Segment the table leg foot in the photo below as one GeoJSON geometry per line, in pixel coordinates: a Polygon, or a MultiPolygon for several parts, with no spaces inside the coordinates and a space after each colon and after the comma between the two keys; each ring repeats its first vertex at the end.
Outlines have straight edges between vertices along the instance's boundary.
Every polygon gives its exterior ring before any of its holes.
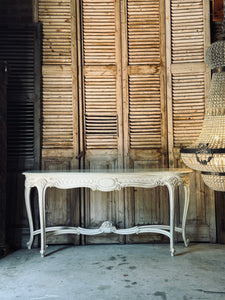
{"type": "Polygon", "coordinates": [[[188,247],[190,245],[190,241],[191,240],[187,239],[185,240],[184,241],[185,247],[188,247]]]}
{"type": "Polygon", "coordinates": [[[33,239],[27,242],[27,248],[30,250],[32,246],[33,240],[33,239]]]}
{"type": "Polygon", "coordinates": [[[175,248],[171,248],[170,253],[171,251],[171,256],[173,257],[174,256],[176,251],[175,252],[175,248]]]}
{"type": "Polygon", "coordinates": [[[42,259],[45,255],[45,250],[41,250],[40,252],[42,259]]]}

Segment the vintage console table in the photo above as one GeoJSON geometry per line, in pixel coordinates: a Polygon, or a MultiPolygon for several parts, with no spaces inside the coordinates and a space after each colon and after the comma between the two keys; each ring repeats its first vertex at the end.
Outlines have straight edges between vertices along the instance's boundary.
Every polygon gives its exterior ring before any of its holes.
{"type": "Polygon", "coordinates": [[[86,170],[56,171],[32,171],[24,172],[25,178],[25,200],[29,223],[30,231],[30,238],[27,244],[30,250],[33,242],[34,235],[41,234],[41,248],[40,252],[42,257],[44,257],[46,248],[46,234],[74,234],[95,235],[103,233],[110,233],[126,235],[127,234],[152,233],[157,233],[165,235],[170,238],[170,248],[171,256],[174,256],[175,251],[174,240],[174,232],[181,232],[186,248],[190,242],[187,240],[185,230],[187,213],[189,204],[190,190],[189,192],[190,181],[189,176],[192,171],[189,169],[151,169],[143,170],[124,169],[120,170],[96,170],[98,171],[86,170]],[[150,225],[136,226],[125,229],[117,229],[111,222],[106,221],[97,229],[87,229],[79,227],[68,227],[64,226],[46,227],[45,222],[45,193],[47,188],[54,187],[61,189],[80,188],[87,188],[104,192],[119,190],[126,187],[131,187],[152,188],[158,186],[166,186],[169,192],[170,214],[170,225],[150,225]],[[179,185],[183,185],[185,193],[182,227],[175,227],[174,220],[174,188],[179,185]],[[40,220],[40,229],[34,230],[30,201],[30,192],[32,187],[36,187],[38,191],[39,214],[40,220]]]}

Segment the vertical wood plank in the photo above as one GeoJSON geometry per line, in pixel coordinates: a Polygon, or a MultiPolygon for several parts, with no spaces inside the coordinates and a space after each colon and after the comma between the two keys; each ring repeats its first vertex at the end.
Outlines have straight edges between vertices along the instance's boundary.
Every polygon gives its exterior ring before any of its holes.
{"type": "Polygon", "coordinates": [[[6,234],[6,189],[7,167],[7,122],[7,76],[8,78],[7,64],[4,62],[0,62],[0,257],[7,255],[6,234]]]}
{"type": "Polygon", "coordinates": [[[171,2],[169,1],[165,1],[166,21],[165,20],[166,26],[166,58],[167,62],[166,67],[167,80],[166,78],[167,98],[167,121],[168,147],[169,167],[174,167],[175,162],[174,158],[173,147],[174,143],[173,138],[173,129],[172,108],[172,87],[171,66],[171,60],[172,62],[171,53],[171,7],[170,9],[171,2]]]}
{"type": "Polygon", "coordinates": [[[225,244],[225,196],[224,192],[216,192],[215,195],[216,216],[216,235],[217,237],[216,242],[223,244],[225,244]]]}
{"type": "Polygon", "coordinates": [[[219,21],[223,21],[224,19],[224,0],[212,0],[212,14],[213,18],[212,19],[214,22],[219,21]]]}

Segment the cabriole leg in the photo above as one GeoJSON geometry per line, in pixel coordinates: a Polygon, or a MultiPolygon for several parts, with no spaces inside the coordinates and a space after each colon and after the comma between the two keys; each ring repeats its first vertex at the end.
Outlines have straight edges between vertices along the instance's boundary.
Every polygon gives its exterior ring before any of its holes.
{"type": "Polygon", "coordinates": [[[26,182],[25,184],[25,201],[26,209],[28,217],[29,226],[30,230],[30,238],[27,244],[28,249],[31,249],[33,242],[34,237],[33,232],[34,232],[33,221],[31,209],[30,199],[30,195],[31,187],[27,186],[26,187],[26,182]]]}
{"type": "Polygon", "coordinates": [[[46,240],[45,223],[45,187],[38,187],[38,192],[39,210],[40,222],[41,240],[41,247],[40,254],[41,252],[41,257],[43,257],[45,256],[46,244],[46,240]]]}
{"type": "Polygon", "coordinates": [[[187,214],[189,206],[190,196],[190,186],[187,184],[184,185],[185,199],[184,208],[183,212],[182,225],[182,235],[185,246],[188,247],[190,242],[188,238],[187,240],[186,233],[186,222],[187,214]]]}
{"type": "Polygon", "coordinates": [[[174,256],[175,252],[174,237],[174,231],[175,227],[174,224],[174,193],[174,186],[169,184],[167,186],[169,191],[169,195],[170,209],[170,248],[171,256],[174,256]]]}

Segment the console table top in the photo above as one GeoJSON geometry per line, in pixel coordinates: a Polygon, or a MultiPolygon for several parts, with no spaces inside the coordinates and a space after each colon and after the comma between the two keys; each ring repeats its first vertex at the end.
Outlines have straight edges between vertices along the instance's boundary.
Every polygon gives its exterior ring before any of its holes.
{"type": "Polygon", "coordinates": [[[60,170],[31,170],[23,172],[25,176],[30,174],[35,175],[42,175],[40,174],[47,175],[57,175],[61,174],[64,175],[67,173],[71,175],[74,174],[102,174],[100,175],[106,174],[110,174],[108,175],[114,174],[129,175],[127,174],[133,175],[131,174],[142,175],[163,175],[180,175],[189,174],[193,172],[193,170],[186,168],[172,168],[140,169],[131,169],[125,168],[123,169],[82,169],[60,170]]]}

